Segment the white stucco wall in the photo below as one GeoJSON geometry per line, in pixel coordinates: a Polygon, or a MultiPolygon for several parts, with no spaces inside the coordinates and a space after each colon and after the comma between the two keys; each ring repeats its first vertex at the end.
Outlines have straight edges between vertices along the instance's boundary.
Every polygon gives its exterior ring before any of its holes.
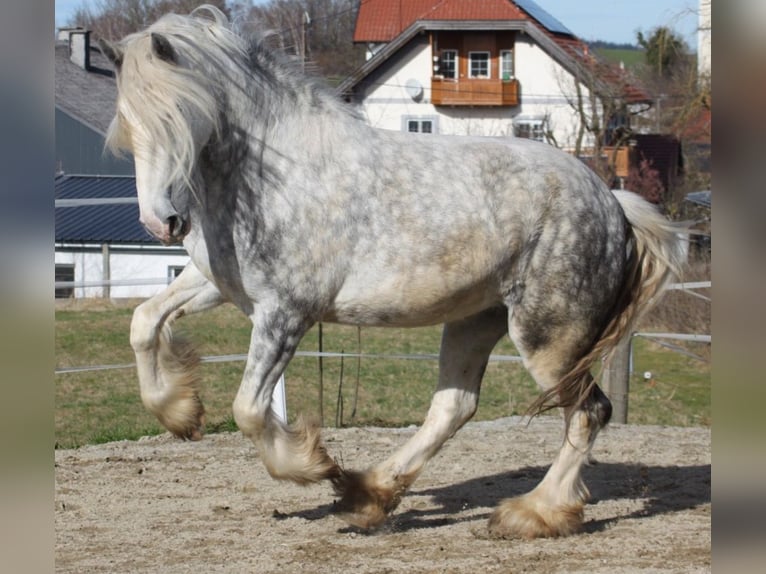
{"type": "MultiPolygon", "coordinates": [[[[526,36],[519,35],[515,43],[515,71],[521,87],[520,105],[512,107],[432,106],[430,85],[433,64],[430,46],[424,43],[418,46],[411,46],[408,52],[379,76],[362,94],[360,107],[370,125],[381,129],[404,130],[404,118],[419,118],[434,119],[437,133],[452,135],[475,135],[513,137],[513,119],[547,119],[559,147],[570,148],[574,146],[579,120],[571,103],[576,94],[572,76],[548,54],[526,36]],[[415,79],[423,88],[422,99],[414,100],[405,87],[415,79]]],[[[587,103],[587,90],[582,89],[587,103]]]]}
{"type": "Polygon", "coordinates": [[[435,109],[430,103],[430,81],[432,65],[430,47],[424,45],[409,52],[396,67],[392,66],[368,89],[363,98],[362,109],[370,125],[381,129],[402,130],[402,118],[406,116],[423,117],[435,115],[435,109]],[[423,88],[422,99],[418,102],[408,94],[406,87],[409,80],[417,80],[423,88]]]}
{"type": "MultiPolygon", "coordinates": [[[[158,249],[136,250],[127,250],[113,246],[110,250],[110,279],[115,280],[128,280],[133,281],[167,279],[169,266],[185,266],[189,260],[188,255],[177,249],[163,251],[158,249]]],[[[98,247],[86,249],[60,248],[55,249],[55,264],[74,264],[75,282],[103,280],[103,255],[98,247]]],[[[130,286],[110,286],[110,298],[139,298],[150,297],[165,288],[167,281],[163,284],[153,284],[130,286]]],[[[74,294],[76,298],[87,297],[103,297],[104,287],[75,287],[74,294]]]]}
{"type": "MultiPolygon", "coordinates": [[[[580,121],[576,111],[577,91],[574,77],[561,65],[527,36],[522,36],[515,41],[515,61],[516,75],[521,84],[520,93],[521,104],[516,118],[545,118],[558,146],[564,149],[574,148],[580,121]]],[[[586,109],[589,109],[589,92],[585,86],[581,85],[581,93],[586,109]]],[[[582,144],[587,147],[591,143],[588,138],[582,144]]]]}

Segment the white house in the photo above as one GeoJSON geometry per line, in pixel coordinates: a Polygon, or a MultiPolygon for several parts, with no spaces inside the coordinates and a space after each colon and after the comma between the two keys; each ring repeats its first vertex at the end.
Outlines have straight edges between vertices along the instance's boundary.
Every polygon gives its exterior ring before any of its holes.
{"type": "Polygon", "coordinates": [[[606,115],[607,133],[628,123],[631,112],[648,109],[649,97],[630,84],[624,73],[599,61],[588,51],[588,47],[560,22],[531,0],[486,0],[479,2],[452,0],[367,0],[361,3],[353,41],[368,45],[368,61],[338,87],[339,91],[350,102],[357,104],[371,125],[386,129],[459,135],[515,136],[551,141],[563,149],[574,150],[580,136],[580,150],[593,145],[592,137],[581,131],[582,119],[597,110],[601,116],[606,115]]]}

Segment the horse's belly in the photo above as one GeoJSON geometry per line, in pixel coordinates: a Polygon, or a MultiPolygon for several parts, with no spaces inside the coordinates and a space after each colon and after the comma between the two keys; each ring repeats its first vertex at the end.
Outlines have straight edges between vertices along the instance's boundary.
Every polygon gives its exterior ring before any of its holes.
{"type": "Polygon", "coordinates": [[[502,302],[497,289],[488,279],[468,284],[455,285],[439,278],[432,280],[414,280],[411,276],[370,282],[366,285],[355,284],[346,286],[337,296],[333,305],[323,317],[325,321],[359,325],[416,327],[444,323],[464,318],[502,302]]]}

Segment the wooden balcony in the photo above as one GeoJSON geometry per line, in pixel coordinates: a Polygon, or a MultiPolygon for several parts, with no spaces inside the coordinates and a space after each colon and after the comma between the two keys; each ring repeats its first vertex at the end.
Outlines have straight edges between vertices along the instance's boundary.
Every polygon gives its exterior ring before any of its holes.
{"type": "Polygon", "coordinates": [[[475,78],[455,80],[436,77],[432,77],[431,86],[431,103],[438,106],[515,106],[519,104],[519,85],[518,80],[482,79],[475,78]]]}
{"type": "Polygon", "coordinates": [[[611,146],[606,146],[602,148],[602,153],[606,158],[609,164],[613,166],[617,177],[627,178],[628,177],[631,164],[631,148],[627,146],[621,146],[616,148],[611,146]]]}

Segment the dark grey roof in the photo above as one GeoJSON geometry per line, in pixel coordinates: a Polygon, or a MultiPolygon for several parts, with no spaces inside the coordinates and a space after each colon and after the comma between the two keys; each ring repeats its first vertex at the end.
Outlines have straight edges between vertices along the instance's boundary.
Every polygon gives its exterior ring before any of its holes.
{"type": "Polygon", "coordinates": [[[711,200],[711,190],[702,190],[704,191],[691,192],[686,194],[685,199],[695,204],[710,208],[712,203],[711,200]]]}
{"type": "MultiPolygon", "coordinates": [[[[56,206],[55,211],[55,241],[63,243],[89,243],[158,244],[157,240],[150,236],[139,222],[139,212],[137,202],[108,205],[81,205],[74,207],[66,207],[56,206]]],[[[126,176],[104,176],[65,175],[55,178],[55,200],[93,199],[125,199],[136,200],[135,178],[126,176]]]]}
{"type": "Polygon", "coordinates": [[[84,123],[102,135],[106,134],[107,129],[114,115],[117,95],[117,89],[112,66],[99,50],[91,47],[90,54],[91,68],[87,71],[70,60],[69,46],[67,41],[56,41],[55,48],[55,103],[56,107],[84,123]]]}

